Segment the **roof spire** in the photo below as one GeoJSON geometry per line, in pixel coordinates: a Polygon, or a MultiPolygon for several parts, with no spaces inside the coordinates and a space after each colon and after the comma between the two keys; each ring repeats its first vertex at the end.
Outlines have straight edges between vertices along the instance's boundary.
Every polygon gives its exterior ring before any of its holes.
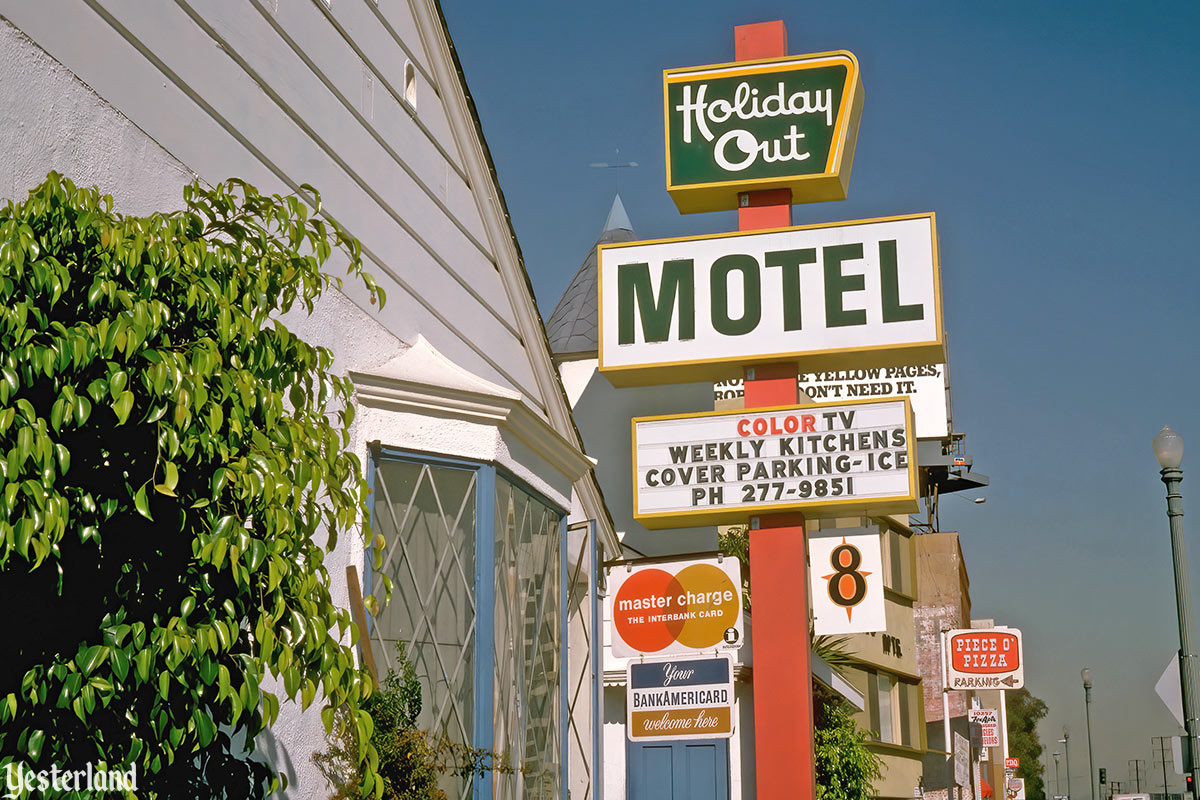
{"type": "Polygon", "coordinates": [[[622,229],[632,231],[632,225],[619,195],[615,193],[613,203],[603,228],[602,233],[622,229]]]}

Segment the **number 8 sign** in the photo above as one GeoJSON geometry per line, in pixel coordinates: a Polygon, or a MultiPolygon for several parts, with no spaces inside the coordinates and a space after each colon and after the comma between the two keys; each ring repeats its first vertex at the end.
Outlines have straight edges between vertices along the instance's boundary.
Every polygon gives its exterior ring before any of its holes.
{"type": "Polygon", "coordinates": [[[866,529],[835,529],[809,535],[810,582],[816,634],[821,635],[886,631],[886,624],[883,591],[883,576],[880,534],[866,529]]]}

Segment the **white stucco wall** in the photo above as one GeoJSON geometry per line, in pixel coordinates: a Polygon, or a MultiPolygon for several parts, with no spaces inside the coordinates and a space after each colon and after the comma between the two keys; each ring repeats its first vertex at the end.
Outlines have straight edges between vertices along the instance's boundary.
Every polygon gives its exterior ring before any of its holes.
{"type": "Polygon", "coordinates": [[[679,384],[618,389],[598,371],[598,359],[588,358],[559,363],[559,371],[588,455],[597,460],[596,473],[622,544],[643,555],[667,555],[717,550],[717,535],[715,526],[649,530],[633,518],[631,418],[639,416],[705,411],[712,410],[712,383],[679,384]]]}
{"type": "Polygon", "coordinates": [[[97,185],[113,196],[117,210],[134,215],[182,207],[182,187],[193,179],[191,171],[2,16],[0,19],[0,198],[21,200],[54,169],[82,186],[97,185]]]}

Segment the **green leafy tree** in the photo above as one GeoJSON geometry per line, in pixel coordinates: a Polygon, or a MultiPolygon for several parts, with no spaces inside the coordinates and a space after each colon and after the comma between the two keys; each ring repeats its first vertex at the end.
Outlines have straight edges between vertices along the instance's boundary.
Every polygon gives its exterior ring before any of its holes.
{"type": "Polygon", "coordinates": [[[1016,777],[1025,778],[1026,796],[1028,800],[1045,800],[1045,790],[1042,761],[1043,747],[1038,737],[1036,727],[1039,721],[1047,715],[1048,710],[1045,703],[1031,694],[1026,688],[1007,692],[1006,701],[1009,750],[1010,756],[1020,759],[1016,777]]]}
{"type": "Polygon", "coordinates": [[[873,795],[873,784],[881,775],[881,760],[866,747],[866,732],[858,728],[853,718],[851,708],[841,697],[814,682],[814,740],[817,800],[865,800],[873,795]]]}
{"type": "MultiPolygon", "coordinates": [[[[243,182],[185,189],[183,211],[134,218],[113,212],[111,198],[52,174],[22,202],[0,207],[0,608],[7,610],[4,656],[0,661],[0,767],[23,765],[27,769],[136,766],[140,798],[262,797],[279,781],[273,767],[252,758],[246,745],[277,718],[280,698],[263,685],[269,675],[305,707],[322,697],[327,728],[337,707],[347,706],[359,731],[370,733],[371,719],[361,705],[372,689],[369,675],[354,666],[349,613],[333,605],[323,560],[341,534],[365,524],[367,490],[357,457],[345,450],[353,412],[350,383],[332,372],[332,353],[299,340],[277,318],[294,307],[310,310],[323,291],[341,282],[320,271],[336,248],[380,303],[384,298],[361,268],[360,245],[335,224],[310,215],[299,197],[263,196],[243,182]]],[[[375,749],[365,743],[355,756],[366,765],[367,785],[378,793],[375,749]]]]}

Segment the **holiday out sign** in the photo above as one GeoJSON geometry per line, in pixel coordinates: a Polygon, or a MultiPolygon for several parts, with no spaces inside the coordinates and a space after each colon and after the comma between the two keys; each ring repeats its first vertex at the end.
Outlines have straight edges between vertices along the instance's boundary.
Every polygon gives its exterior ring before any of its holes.
{"type": "Polygon", "coordinates": [[[1023,657],[1021,632],[1014,628],[995,628],[991,629],[963,629],[949,631],[947,635],[948,663],[948,687],[953,690],[982,689],[1017,689],[1023,687],[1023,657]]]}
{"type": "Polygon", "coordinates": [[[733,524],[750,515],[795,510],[818,516],[822,513],[910,513],[917,510],[916,464],[910,405],[906,397],[846,403],[633,418],[634,517],[649,529],[706,524],[733,524]]]}
{"type": "Polygon", "coordinates": [[[805,370],[833,370],[944,362],[945,356],[935,219],[933,214],[917,215],[703,237],[603,245],[598,248],[599,292],[599,368],[617,386],[729,379],[740,375],[742,366],[801,359],[805,370]]]}
{"type": "Polygon", "coordinates": [[[731,557],[615,566],[609,575],[609,587],[612,600],[612,650],[615,657],[662,656],[739,648],[743,642],[743,631],[740,562],[731,557]]]}
{"type": "Polygon", "coordinates": [[[706,657],[647,661],[630,661],[627,667],[627,735],[631,741],[724,738],[732,737],[734,693],[732,657],[726,653],[706,657]]]}
{"type": "Polygon", "coordinates": [[[845,51],[767,60],[666,70],[664,76],[667,188],[681,213],[736,209],[739,192],[790,188],[794,203],[845,199],[863,99],[857,59],[845,51]]]}

